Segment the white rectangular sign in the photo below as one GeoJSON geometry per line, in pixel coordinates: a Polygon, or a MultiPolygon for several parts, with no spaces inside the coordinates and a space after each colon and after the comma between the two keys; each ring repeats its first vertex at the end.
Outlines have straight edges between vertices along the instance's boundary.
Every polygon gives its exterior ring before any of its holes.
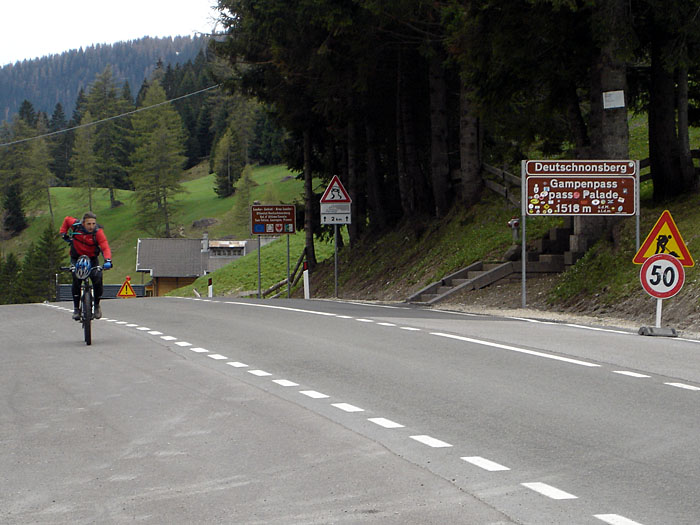
{"type": "Polygon", "coordinates": [[[321,214],[321,225],[332,224],[336,224],[340,225],[345,224],[351,224],[351,213],[332,213],[328,214],[321,214]]]}

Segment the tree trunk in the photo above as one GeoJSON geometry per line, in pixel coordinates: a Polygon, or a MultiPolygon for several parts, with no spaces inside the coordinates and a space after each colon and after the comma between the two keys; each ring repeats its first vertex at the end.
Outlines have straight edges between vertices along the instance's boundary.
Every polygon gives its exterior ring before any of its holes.
{"type": "Polygon", "coordinates": [[[359,188],[357,166],[357,135],[356,124],[354,120],[350,119],[347,126],[347,173],[348,191],[353,201],[351,205],[351,209],[352,223],[348,225],[348,233],[351,247],[358,241],[359,234],[358,199],[357,197],[359,188]]]}
{"type": "Polygon", "coordinates": [[[581,107],[576,86],[572,81],[566,90],[566,113],[569,124],[571,134],[575,143],[576,158],[583,159],[590,158],[590,149],[591,145],[587,127],[581,111],[581,107]]]}
{"type": "Polygon", "coordinates": [[[397,71],[396,106],[396,136],[397,158],[397,172],[401,206],[404,217],[409,217],[413,215],[415,211],[415,191],[413,181],[407,165],[406,123],[405,106],[405,85],[401,52],[399,50],[397,71]]]}
{"type": "Polygon", "coordinates": [[[430,103],[431,141],[431,174],[434,200],[435,204],[435,215],[439,218],[445,216],[449,210],[451,199],[451,189],[448,150],[447,89],[442,57],[437,51],[430,59],[429,70],[430,103]]]}
{"type": "Polygon", "coordinates": [[[373,121],[368,117],[365,122],[366,140],[366,147],[367,169],[366,168],[367,184],[368,207],[370,222],[370,227],[376,231],[382,231],[386,228],[387,224],[385,205],[382,201],[383,190],[379,172],[379,165],[377,149],[376,132],[373,121]]]}
{"type": "Polygon", "coordinates": [[[675,81],[673,73],[666,69],[664,48],[669,39],[658,31],[654,31],[652,37],[650,98],[648,118],[649,122],[649,143],[650,165],[654,189],[653,200],[658,203],[673,197],[683,192],[683,179],[680,168],[679,157],[680,153],[676,126],[675,81]]]}
{"type": "Polygon", "coordinates": [[[304,178],[305,200],[305,218],[304,222],[305,234],[305,239],[306,259],[308,263],[309,270],[313,270],[317,264],[315,253],[313,227],[313,219],[315,207],[314,204],[314,196],[312,182],[312,167],[311,159],[312,155],[311,132],[308,128],[303,131],[304,178]]]}
{"type": "Polygon", "coordinates": [[[688,106],[689,102],[688,85],[688,68],[685,66],[677,68],[677,83],[678,87],[677,104],[677,112],[678,116],[677,121],[679,149],[679,157],[681,174],[685,191],[694,191],[697,186],[697,182],[695,174],[695,169],[692,161],[689,136],[689,127],[688,106]]]}
{"type": "Polygon", "coordinates": [[[481,155],[479,127],[479,120],[477,116],[476,105],[473,100],[471,91],[464,81],[461,81],[460,92],[460,159],[461,171],[460,175],[461,185],[460,197],[463,204],[469,208],[478,202],[483,184],[481,173],[481,155]]]}
{"type": "MultiPolygon", "coordinates": [[[[591,144],[591,157],[595,159],[626,159],[629,155],[629,129],[627,125],[627,76],[626,63],[618,56],[622,48],[621,35],[611,31],[607,40],[595,56],[591,76],[591,111],[589,133],[591,144]],[[603,108],[604,93],[622,90],[625,106],[617,108],[603,108]]],[[[570,251],[583,254],[596,241],[602,237],[614,221],[609,221],[604,217],[592,217],[574,216],[574,233],[569,240],[570,251]]]]}

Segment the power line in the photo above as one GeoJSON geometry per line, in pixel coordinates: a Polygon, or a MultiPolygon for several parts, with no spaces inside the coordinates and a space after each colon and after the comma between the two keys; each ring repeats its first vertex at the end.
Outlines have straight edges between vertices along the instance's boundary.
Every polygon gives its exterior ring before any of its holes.
{"type": "Polygon", "coordinates": [[[38,139],[52,136],[83,128],[95,125],[127,116],[132,115],[136,113],[154,108],[209,91],[220,87],[220,83],[212,86],[165,101],[160,103],[145,107],[140,108],[124,113],[99,120],[60,130],[11,142],[5,143],[0,143],[0,147],[10,146],[38,139]]]}

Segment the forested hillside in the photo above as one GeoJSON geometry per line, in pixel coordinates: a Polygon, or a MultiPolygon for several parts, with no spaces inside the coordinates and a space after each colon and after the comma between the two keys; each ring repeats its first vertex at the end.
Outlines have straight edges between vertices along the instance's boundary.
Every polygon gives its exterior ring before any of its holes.
{"type": "MultiPolygon", "coordinates": [[[[700,56],[699,0],[508,0],[427,2],[419,0],[384,2],[374,0],[297,2],[281,0],[219,0],[228,38],[217,41],[216,51],[238,69],[241,87],[271,105],[294,140],[293,166],[308,177],[340,175],[352,198],[351,244],[357,243],[365,235],[377,235],[406,221],[418,224],[445,217],[453,207],[470,208],[481,200],[483,162],[517,172],[523,158],[626,159],[629,154],[629,118],[635,111],[648,115],[648,139],[654,199],[658,203],[698,189],[689,140],[689,127],[698,124],[700,56]],[[607,104],[611,95],[624,103],[607,104]]],[[[572,250],[582,254],[609,227],[600,216],[576,219],[572,250]]],[[[317,199],[308,184],[306,199],[308,212],[317,199]]],[[[307,213],[307,237],[313,224],[311,213],[307,213]]],[[[313,247],[308,236],[307,246],[313,267],[313,247]]]]}
{"type": "Polygon", "coordinates": [[[86,90],[100,72],[110,65],[115,79],[120,85],[127,81],[134,91],[153,73],[159,61],[166,65],[184,64],[189,60],[194,60],[198,53],[204,49],[208,41],[206,37],[177,36],[173,38],[146,38],[112,44],[90,46],[44,57],[5,65],[0,70],[0,121],[9,120],[16,114],[24,100],[30,100],[36,109],[50,114],[58,102],[67,114],[72,113],[78,92],[82,89],[86,90]]]}

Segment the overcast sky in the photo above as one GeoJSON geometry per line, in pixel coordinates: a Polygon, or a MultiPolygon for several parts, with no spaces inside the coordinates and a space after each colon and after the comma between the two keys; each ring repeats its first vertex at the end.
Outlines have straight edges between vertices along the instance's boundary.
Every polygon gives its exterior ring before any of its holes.
{"type": "Polygon", "coordinates": [[[120,41],[133,40],[143,37],[186,36],[198,33],[211,33],[219,12],[214,9],[217,4],[216,0],[21,0],[0,0],[0,67],[19,60],[30,59],[97,44],[109,44],[120,41]]]}

